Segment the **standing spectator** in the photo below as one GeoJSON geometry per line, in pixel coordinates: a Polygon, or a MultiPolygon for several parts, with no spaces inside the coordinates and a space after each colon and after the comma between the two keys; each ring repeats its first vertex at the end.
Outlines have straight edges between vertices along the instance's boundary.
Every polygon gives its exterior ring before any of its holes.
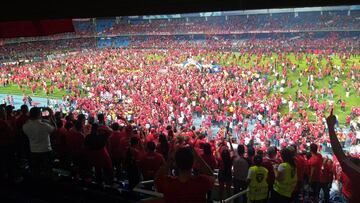
{"type": "Polygon", "coordinates": [[[341,166],[344,175],[348,177],[348,183],[343,185],[343,190],[344,188],[347,192],[348,193],[344,194],[349,203],[356,203],[360,202],[360,192],[359,194],[358,190],[360,187],[360,161],[358,158],[348,157],[345,154],[342,148],[336,135],[335,129],[334,127],[336,122],[336,118],[333,114],[333,113],[332,109],[331,112],[328,118],[327,119],[327,125],[328,127],[331,144],[334,153],[341,166]]]}
{"type": "Polygon", "coordinates": [[[248,145],[247,150],[247,155],[246,160],[248,161],[249,167],[253,165],[253,159],[255,155],[255,149],[250,145],[248,145]]]}
{"type": "Polygon", "coordinates": [[[265,167],[261,166],[262,160],[263,159],[261,155],[256,155],[254,158],[254,166],[250,167],[248,171],[248,177],[247,177],[249,188],[249,198],[252,203],[264,203],[267,201],[268,195],[268,182],[267,184],[268,171],[265,167]]]}
{"type": "Polygon", "coordinates": [[[203,153],[200,155],[203,160],[207,163],[209,167],[213,170],[216,168],[217,164],[215,156],[212,154],[211,145],[208,143],[204,143],[202,149],[203,147],[203,153]]]}
{"type": "Polygon", "coordinates": [[[63,122],[60,115],[59,114],[55,114],[56,124],[57,128],[51,137],[51,141],[52,147],[56,157],[60,160],[60,165],[64,167],[70,169],[70,161],[71,163],[70,155],[66,147],[66,138],[68,131],[68,130],[64,128],[63,123],[63,122]]]}
{"type": "Polygon", "coordinates": [[[219,197],[221,201],[230,194],[230,191],[232,183],[232,167],[233,163],[232,162],[232,158],[228,149],[224,147],[222,147],[223,149],[218,154],[217,159],[218,157],[219,172],[218,176],[219,184],[219,197]],[[226,193],[224,198],[224,188],[226,193]]]}
{"type": "Polygon", "coordinates": [[[303,155],[298,153],[297,151],[297,147],[296,145],[292,145],[293,149],[294,147],[295,156],[295,160],[297,171],[297,182],[296,186],[292,195],[294,202],[297,203],[299,202],[303,195],[303,191],[304,179],[305,171],[306,161],[303,155]]]}
{"type": "Polygon", "coordinates": [[[322,189],[324,194],[324,203],[329,203],[330,191],[331,185],[332,187],[333,177],[333,169],[332,171],[333,164],[331,160],[327,158],[326,158],[324,159],[323,160],[323,164],[321,169],[320,178],[320,189],[322,189]]]}
{"type": "Polygon", "coordinates": [[[159,141],[157,147],[157,151],[161,154],[162,154],[165,160],[167,160],[169,151],[169,144],[164,133],[160,133],[159,137],[159,141]]]}
{"type": "Polygon", "coordinates": [[[85,121],[85,117],[83,114],[79,114],[81,115],[78,115],[77,119],[73,125],[73,121],[66,121],[65,128],[66,130],[66,124],[69,124],[68,127],[70,126],[70,122],[72,127],[69,129],[68,133],[65,134],[65,138],[66,148],[69,154],[70,154],[71,160],[74,166],[73,172],[73,176],[84,175],[86,162],[85,158],[84,149],[84,144],[85,136],[84,131],[85,121]]]}
{"type": "Polygon", "coordinates": [[[308,161],[308,164],[310,168],[309,182],[311,187],[312,192],[310,196],[311,196],[311,198],[314,202],[318,202],[319,201],[320,183],[320,175],[321,169],[323,162],[322,154],[318,153],[318,146],[314,143],[313,142],[310,146],[311,157],[308,161]]]}
{"type": "Polygon", "coordinates": [[[155,147],[156,149],[155,143],[151,141],[148,141],[146,145],[147,152],[144,155],[140,161],[140,167],[143,177],[144,180],[153,180],[158,169],[163,165],[165,161],[163,157],[160,153],[155,152],[155,147]]]}
{"type": "Polygon", "coordinates": [[[169,176],[168,174],[170,166],[173,164],[173,156],[169,157],[168,161],[160,168],[156,175],[155,182],[157,189],[164,194],[164,198],[165,202],[177,203],[178,202],[206,202],[206,195],[209,190],[213,188],[214,182],[213,172],[211,169],[199,155],[192,149],[188,147],[181,147],[176,151],[175,156],[175,163],[177,168],[179,172],[179,176],[169,176]],[[194,160],[199,163],[200,167],[200,176],[193,176],[191,172],[192,167],[194,162],[194,160]]]}
{"type": "MultiPolygon", "coordinates": [[[[14,149],[15,139],[14,132],[10,124],[7,119],[7,113],[4,107],[1,104],[0,109],[0,161],[0,179],[5,178],[14,175],[15,163],[15,153],[14,149]]],[[[14,178],[16,177],[11,177],[14,178]]]]}
{"type": "Polygon", "coordinates": [[[112,130],[106,127],[105,129],[102,125],[93,124],[92,129],[90,134],[86,136],[84,144],[85,146],[87,158],[89,166],[94,167],[97,181],[98,184],[102,184],[103,180],[108,185],[112,183],[113,179],[113,168],[110,156],[105,146],[112,132],[112,130]]]}
{"type": "MultiPolygon", "coordinates": [[[[216,168],[217,164],[216,158],[215,157],[212,152],[211,147],[212,146],[208,143],[204,143],[203,148],[203,154],[202,152],[201,157],[209,167],[213,170],[216,168]]],[[[211,196],[212,198],[212,192],[210,189],[207,194],[207,202],[213,202],[211,196]]],[[[199,166],[201,165],[197,164],[197,171],[199,171],[201,167],[199,166]]]]}
{"type": "Polygon", "coordinates": [[[115,169],[115,174],[116,178],[120,179],[121,177],[121,165],[123,161],[122,158],[123,157],[121,144],[121,138],[122,140],[125,135],[126,137],[125,132],[121,131],[118,123],[113,123],[111,126],[112,130],[113,130],[112,134],[109,139],[108,144],[108,148],[109,152],[113,165],[115,169]]]}
{"type": "Polygon", "coordinates": [[[130,142],[130,148],[127,150],[125,163],[129,181],[129,185],[130,189],[133,189],[140,181],[141,176],[140,167],[140,160],[142,159],[143,155],[142,146],[139,138],[135,136],[132,136],[130,142]]]}
{"type": "Polygon", "coordinates": [[[277,151],[276,147],[272,146],[270,146],[267,150],[267,155],[264,159],[263,157],[262,166],[264,166],[268,171],[268,180],[269,191],[270,193],[273,189],[273,185],[275,180],[275,175],[274,168],[277,168],[280,163],[280,161],[276,158],[277,152],[277,151]]]}
{"type": "Polygon", "coordinates": [[[31,159],[31,170],[34,177],[38,178],[43,175],[51,175],[52,171],[52,150],[50,140],[50,134],[56,129],[56,125],[53,119],[52,109],[45,109],[50,112],[48,119],[42,119],[41,109],[37,107],[33,107],[30,111],[30,117],[28,121],[23,125],[23,129],[24,133],[28,136],[30,145],[31,159]]]}
{"type": "Polygon", "coordinates": [[[16,143],[17,147],[18,157],[28,159],[30,154],[29,143],[29,141],[27,137],[24,133],[22,128],[29,118],[29,110],[27,105],[22,105],[21,108],[21,114],[16,120],[16,126],[17,144],[16,143]]]}
{"type": "MultiPolygon", "coordinates": [[[[248,162],[244,157],[245,152],[245,148],[244,145],[238,145],[237,152],[234,159],[233,164],[234,177],[233,181],[234,187],[234,193],[238,193],[241,191],[245,190],[247,187],[247,176],[249,167],[249,163],[248,162]]],[[[243,203],[245,203],[247,199],[246,195],[244,196],[243,197],[243,203]]],[[[239,202],[240,199],[238,197],[235,201],[235,202],[239,202]]]]}
{"type": "Polygon", "coordinates": [[[288,148],[283,148],[280,153],[282,158],[283,162],[278,166],[274,185],[274,190],[271,194],[271,203],[290,203],[291,201],[291,195],[295,188],[297,180],[296,169],[295,157],[294,150],[292,147],[286,147],[288,148]]]}

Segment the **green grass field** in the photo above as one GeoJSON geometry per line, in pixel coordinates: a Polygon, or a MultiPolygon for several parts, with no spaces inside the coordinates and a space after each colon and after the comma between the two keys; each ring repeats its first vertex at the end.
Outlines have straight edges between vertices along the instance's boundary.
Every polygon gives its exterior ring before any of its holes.
{"type": "MultiPolygon", "coordinates": [[[[34,96],[38,97],[54,99],[61,99],[67,93],[63,90],[60,90],[56,88],[54,89],[54,93],[47,96],[44,91],[40,88],[38,88],[35,93],[34,96]]],[[[18,95],[22,96],[23,94],[21,90],[18,86],[19,85],[12,85],[14,84],[3,87],[0,87],[0,94],[18,95]]],[[[25,89],[25,94],[31,96],[32,94],[30,87],[25,89]]]]}
{"type": "MultiPolygon", "coordinates": [[[[38,87],[35,92],[33,96],[30,87],[26,87],[25,90],[25,94],[29,96],[39,97],[41,98],[58,99],[62,99],[64,95],[65,96],[68,95],[72,95],[71,93],[69,94],[63,89],[59,89],[56,87],[55,86],[54,91],[52,94],[46,95],[45,90],[44,92],[43,88],[38,87]]],[[[4,86],[0,86],[0,94],[18,95],[23,96],[23,93],[19,86],[15,84],[10,84],[10,85],[3,87],[4,86]]],[[[86,96],[81,90],[81,97],[86,96]]],[[[50,81],[47,81],[47,86],[50,87],[50,81]]]]}
{"type": "MultiPolygon", "coordinates": [[[[360,99],[357,93],[352,87],[350,93],[350,97],[348,98],[345,97],[345,92],[342,81],[348,80],[347,75],[350,67],[354,62],[358,67],[360,64],[360,56],[358,55],[347,60],[347,65],[349,65],[345,67],[344,73],[339,78],[339,84],[333,84],[334,96],[334,102],[340,97],[345,100],[347,105],[345,111],[342,111],[339,104],[334,103],[334,114],[338,116],[340,124],[344,124],[346,116],[350,114],[352,106],[360,106],[360,99]]],[[[300,70],[305,70],[307,67],[306,60],[306,56],[299,60],[298,61],[293,53],[286,54],[286,58],[291,60],[294,64],[298,64],[299,66],[298,70],[294,72],[288,71],[288,79],[292,81],[293,85],[291,89],[285,88],[283,95],[287,100],[288,95],[292,95],[292,98],[295,98],[295,94],[298,89],[301,89],[304,94],[308,95],[312,91],[307,89],[307,75],[300,78],[303,84],[300,88],[296,85],[296,81],[299,77],[300,70]]],[[[226,66],[232,63],[232,58],[234,54],[236,57],[241,56],[239,61],[236,61],[240,67],[250,68],[254,67],[255,62],[257,58],[257,55],[252,55],[249,61],[245,61],[249,55],[247,54],[240,56],[241,53],[233,53],[226,59],[225,54],[218,54],[217,56],[213,57],[215,61],[218,61],[221,66],[226,66]]],[[[330,76],[325,77],[320,80],[314,75],[315,84],[315,88],[320,90],[323,87],[329,88],[329,81],[334,79],[330,76]]],[[[264,65],[267,63],[274,64],[274,60],[278,58],[277,54],[273,53],[271,57],[267,56],[262,56],[260,61],[260,65],[264,65]]],[[[331,60],[333,64],[337,65],[341,65],[341,60],[337,54],[331,60]]],[[[315,112],[307,108],[307,112],[311,121],[315,121],[315,112]]],[[[287,105],[284,105],[280,110],[282,114],[287,114],[289,110],[287,105]]],[[[329,99],[325,96],[322,100],[320,96],[318,100],[322,103],[324,102],[328,102],[329,99]]],[[[327,63],[325,57],[320,61],[321,66],[325,66],[327,63]]],[[[273,75],[268,76],[269,82],[276,80],[276,77],[273,75]]],[[[313,59],[317,62],[317,55],[311,54],[310,53],[309,57],[313,59]]],[[[276,69],[281,73],[281,66],[278,62],[276,69]]],[[[351,87],[353,81],[347,81],[351,87]]],[[[200,60],[202,56],[197,56],[196,59],[200,60]]],[[[293,116],[299,116],[296,112],[293,116]]],[[[327,112],[324,113],[327,115],[327,112]]]]}
{"type": "MultiPolygon", "coordinates": [[[[339,84],[333,86],[334,92],[334,98],[335,102],[339,96],[346,101],[347,105],[346,110],[342,111],[339,104],[335,104],[334,114],[338,115],[341,124],[345,124],[345,117],[350,114],[351,106],[360,106],[360,99],[355,91],[351,87],[350,97],[346,99],[344,89],[342,86],[342,81],[347,79],[348,67],[354,63],[358,66],[360,65],[360,56],[359,55],[350,58],[347,62],[347,66],[345,69],[344,74],[339,77],[339,84]]],[[[204,55],[200,55],[193,57],[198,60],[204,57],[211,57],[222,66],[227,66],[234,62],[241,67],[252,68],[255,64],[257,57],[256,55],[252,55],[248,61],[246,61],[249,55],[247,54],[240,56],[240,53],[236,52],[231,53],[226,59],[226,54],[219,52],[216,56],[210,54],[204,55]],[[234,61],[236,57],[240,57],[239,60],[234,61]]],[[[285,88],[283,95],[286,99],[290,94],[295,99],[295,92],[299,89],[301,89],[303,93],[308,94],[310,93],[307,87],[307,76],[300,78],[303,84],[303,87],[298,88],[295,82],[299,76],[300,70],[304,70],[307,68],[306,61],[306,57],[297,60],[295,55],[292,53],[286,54],[286,59],[290,60],[294,63],[299,65],[299,70],[292,72],[288,69],[288,79],[293,81],[293,86],[291,89],[285,88]]],[[[4,94],[19,95],[23,94],[17,85],[10,85],[6,87],[0,87],[0,93],[4,94]]],[[[334,80],[329,76],[325,77],[320,80],[314,75],[314,78],[316,82],[316,88],[320,90],[323,87],[328,88],[330,80],[334,80]]],[[[275,52],[271,57],[267,56],[262,56],[259,63],[263,65],[267,63],[274,64],[274,60],[279,57],[275,52]]],[[[63,90],[55,88],[54,93],[49,96],[49,98],[60,99],[67,93],[63,90]]],[[[160,61],[166,54],[149,54],[147,58],[148,61],[160,61]]],[[[46,98],[48,97],[41,88],[38,88],[34,96],[46,98]]],[[[331,60],[334,65],[341,65],[341,59],[336,54],[331,60]]],[[[315,117],[314,112],[308,109],[308,113],[310,120],[314,121],[315,117]]],[[[288,113],[288,109],[287,105],[282,107],[281,112],[282,114],[288,113]]],[[[276,80],[275,75],[269,75],[269,82],[276,80]]],[[[327,63],[324,56],[320,63],[323,67],[327,63]]],[[[26,88],[25,93],[32,96],[30,88],[26,88]]],[[[317,55],[310,55],[307,56],[317,61],[317,55]]],[[[281,67],[280,62],[276,68],[281,74],[281,67]]],[[[327,102],[328,98],[318,100],[321,102],[327,102]]],[[[348,81],[350,86],[352,85],[352,81],[348,81]]],[[[180,59],[186,59],[186,56],[180,59]]],[[[294,116],[298,116],[295,112],[294,116]]]]}

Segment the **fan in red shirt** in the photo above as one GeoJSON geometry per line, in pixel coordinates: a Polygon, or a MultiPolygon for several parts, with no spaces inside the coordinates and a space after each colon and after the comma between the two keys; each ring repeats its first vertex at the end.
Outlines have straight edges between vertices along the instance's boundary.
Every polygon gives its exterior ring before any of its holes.
{"type": "Polygon", "coordinates": [[[327,119],[327,123],[331,144],[333,151],[341,166],[344,175],[342,176],[347,178],[344,182],[342,191],[349,203],[356,203],[360,202],[360,193],[357,191],[360,187],[360,159],[352,157],[347,157],[344,152],[336,135],[335,129],[334,127],[337,121],[336,117],[333,115],[333,111],[332,109],[330,115],[327,119]]]}
{"type": "Polygon", "coordinates": [[[60,161],[60,165],[69,166],[70,166],[70,156],[67,150],[66,145],[66,138],[68,131],[68,130],[64,128],[63,123],[63,122],[61,119],[61,117],[57,117],[56,120],[57,129],[55,131],[51,136],[51,141],[53,149],[60,161]]]}
{"type": "Polygon", "coordinates": [[[5,110],[1,104],[0,107],[0,158],[0,172],[1,177],[5,177],[5,174],[12,176],[15,168],[15,161],[14,163],[15,157],[14,145],[15,143],[15,138],[13,129],[7,119],[7,114],[5,110]]]}
{"type": "Polygon", "coordinates": [[[158,138],[158,134],[156,133],[154,128],[153,128],[149,131],[151,132],[147,135],[146,140],[147,142],[151,142],[149,141],[153,142],[157,142],[158,138]]]}
{"type": "Polygon", "coordinates": [[[129,185],[131,189],[135,187],[140,181],[140,162],[143,157],[143,153],[144,154],[142,145],[141,141],[138,137],[134,136],[130,138],[130,148],[127,150],[125,158],[125,167],[128,174],[129,184],[129,185]]]}
{"type": "Polygon", "coordinates": [[[161,167],[157,173],[155,181],[156,186],[158,190],[164,194],[164,198],[165,202],[173,203],[180,202],[206,202],[206,193],[213,187],[214,183],[213,171],[211,169],[205,162],[201,157],[199,157],[195,150],[189,147],[181,147],[176,151],[175,156],[175,162],[179,172],[179,176],[173,176],[169,175],[169,168],[173,163],[173,157],[169,157],[169,160],[161,167]],[[192,176],[191,171],[194,161],[199,162],[201,167],[200,170],[201,175],[197,176],[192,176]]]}
{"type": "Polygon", "coordinates": [[[325,158],[321,169],[320,178],[320,188],[323,190],[324,194],[324,201],[325,203],[329,203],[330,191],[330,189],[332,185],[334,175],[333,172],[333,164],[331,160],[327,158],[325,158]]]}
{"type": "Polygon", "coordinates": [[[272,146],[271,146],[267,149],[266,153],[267,155],[266,158],[265,156],[261,165],[267,169],[268,171],[268,178],[267,183],[268,181],[269,191],[271,191],[272,190],[275,179],[275,175],[274,168],[278,168],[277,167],[281,162],[280,160],[276,158],[277,152],[277,151],[276,147],[272,146]]]}
{"type": "Polygon", "coordinates": [[[154,142],[150,141],[151,142],[147,142],[146,147],[147,147],[147,151],[144,155],[143,157],[140,161],[140,167],[144,180],[153,180],[158,169],[163,165],[165,161],[163,156],[160,153],[156,152],[155,151],[156,146],[154,142]]]}
{"type": "Polygon", "coordinates": [[[70,156],[72,161],[75,166],[75,170],[74,172],[75,174],[84,172],[85,166],[86,160],[85,162],[84,151],[84,144],[85,136],[83,132],[83,130],[85,123],[85,116],[82,114],[80,114],[77,119],[74,125],[74,127],[69,130],[65,135],[65,141],[66,149],[70,156]]]}
{"type": "Polygon", "coordinates": [[[28,138],[24,133],[22,130],[22,127],[26,122],[29,118],[28,111],[29,113],[28,106],[26,105],[22,105],[21,108],[21,114],[16,120],[16,127],[17,133],[16,131],[17,138],[16,138],[18,147],[17,152],[18,152],[20,157],[28,157],[30,153],[29,142],[28,138]]]}
{"type": "Polygon", "coordinates": [[[126,135],[126,133],[125,132],[120,130],[120,127],[118,123],[113,123],[112,126],[111,125],[113,131],[111,136],[109,138],[107,145],[108,150],[115,169],[116,177],[119,178],[120,178],[121,172],[121,166],[125,152],[124,151],[123,146],[121,146],[121,142],[124,138],[126,135]]]}
{"type": "Polygon", "coordinates": [[[292,197],[293,198],[295,202],[299,201],[300,195],[302,193],[303,185],[303,181],[305,173],[306,163],[304,156],[298,153],[297,147],[296,145],[292,145],[295,151],[295,160],[297,172],[297,184],[293,192],[292,197]]]}
{"type": "Polygon", "coordinates": [[[320,174],[323,161],[322,155],[321,154],[317,152],[318,148],[319,147],[315,144],[313,142],[310,146],[311,157],[308,161],[308,164],[310,168],[310,171],[309,182],[311,186],[312,190],[311,198],[316,202],[317,202],[319,198],[320,186],[320,174]]]}
{"type": "Polygon", "coordinates": [[[112,133],[112,129],[108,129],[108,127],[100,124],[93,124],[90,134],[86,136],[84,143],[85,147],[85,152],[87,159],[87,163],[90,167],[94,167],[95,169],[96,180],[98,184],[102,184],[103,180],[108,184],[111,184],[113,180],[113,168],[111,159],[106,147],[107,142],[112,133]]]}
{"type": "MultiPolygon", "coordinates": [[[[212,146],[208,143],[204,143],[202,147],[203,149],[203,153],[200,155],[203,160],[207,163],[209,167],[213,170],[216,168],[217,164],[216,158],[215,157],[212,152],[211,147],[212,146]]],[[[200,167],[201,166],[198,166],[198,170],[200,167]]]]}

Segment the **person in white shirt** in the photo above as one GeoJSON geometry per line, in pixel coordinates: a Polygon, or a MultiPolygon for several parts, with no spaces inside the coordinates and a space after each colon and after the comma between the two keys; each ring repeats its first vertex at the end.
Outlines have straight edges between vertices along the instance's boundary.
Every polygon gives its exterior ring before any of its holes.
{"type": "Polygon", "coordinates": [[[23,130],[29,140],[31,156],[31,171],[36,179],[42,175],[50,175],[52,170],[51,162],[52,156],[52,149],[50,139],[50,134],[56,130],[56,124],[53,117],[53,113],[50,108],[44,109],[43,112],[48,111],[48,116],[46,116],[46,119],[42,119],[42,113],[41,109],[37,107],[33,107],[30,111],[30,117],[28,121],[23,125],[23,130]]]}
{"type": "MultiPolygon", "coordinates": [[[[233,172],[234,176],[233,178],[234,192],[237,193],[246,189],[247,187],[247,177],[249,166],[248,162],[244,157],[245,152],[245,148],[244,145],[238,145],[237,149],[237,153],[234,153],[235,157],[233,161],[233,172]]],[[[241,202],[240,201],[240,198],[238,198],[233,201],[237,203],[241,202]]],[[[242,202],[246,202],[247,199],[245,195],[242,202]]],[[[232,150],[232,148],[231,143],[229,143],[232,150]]]]}

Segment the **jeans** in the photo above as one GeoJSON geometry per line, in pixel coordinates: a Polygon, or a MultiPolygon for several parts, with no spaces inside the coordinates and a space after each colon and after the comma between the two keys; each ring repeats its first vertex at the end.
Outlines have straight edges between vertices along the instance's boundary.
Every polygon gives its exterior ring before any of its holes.
{"type": "Polygon", "coordinates": [[[95,171],[96,181],[99,185],[100,184],[104,181],[106,184],[110,185],[113,181],[113,173],[112,169],[106,168],[99,168],[95,167],[95,171]]]}
{"type": "Polygon", "coordinates": [[[52,172],[52,161],[53,163],[52,157],[52,153],[50,150],[49,152],[33,153],[31,153],[31,163],[30,161],[31,171],[34,178],[47,177],[51,176],[52,172]]]}
{"type": "MultiPolygon", "coordinates": [[[[246,189],[247,187],[247,183],[246,181],[236,180],[238,179],[233,179],[234,191],[235,194],[240,192],[246,189]]],[[[238,198],[234,199],[234,201],[235,203],[239,203],[240,201],[240,199],[242,199],[242,203],[246,203],[247,201],[247,196],[246,194],[238,198]]]]}
{"type": "Polygon", "coordinates": [[[13,178],[14,176],[15,178],[15,170],[16,166],[15,159],[15,155],[14,146],[10,145],[6,145],[8,146],[0,146],[0,178],[6,177],[5,176],[6,174],[13,178]]]}
{"type": "Polygon", "coordinates": [[[330,193],[331,183],[320,183],[320,189],[322,189],[324,193],[324,199],[323,203],[329,203],[330,193]]]}

